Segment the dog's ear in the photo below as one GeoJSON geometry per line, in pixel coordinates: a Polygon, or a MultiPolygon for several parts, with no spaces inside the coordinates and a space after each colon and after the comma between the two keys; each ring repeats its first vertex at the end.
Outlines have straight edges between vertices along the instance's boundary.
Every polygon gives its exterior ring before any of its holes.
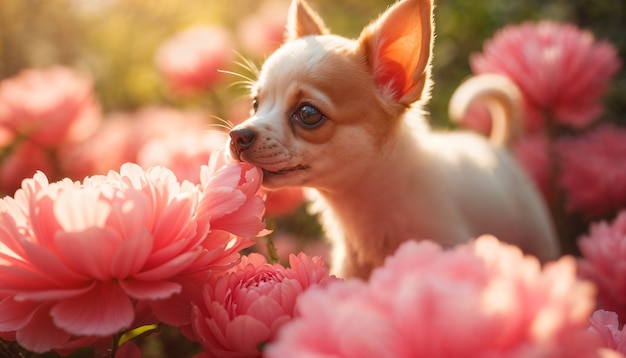
{"type": "Polygon", "coordinates": [[[310,8],[308,4],[303,0],[292,0],[289,11],[288,16],[286,30],[286,41],[292,40],[309,35],[320,35],[327,34],[328,31],[320,16],[310,8]]]}
{"type": "Polygon", "coordinates": [[[431,0],[401,0],[391,7],[375,21],[363,30],[359,39],[360,46],[364,49],[370,67],[375,79],[376,84],[385,97],[407,106],[416,101],[429,96],[430,76],[430,63],[433,33],[432,6],[431,0]]]}

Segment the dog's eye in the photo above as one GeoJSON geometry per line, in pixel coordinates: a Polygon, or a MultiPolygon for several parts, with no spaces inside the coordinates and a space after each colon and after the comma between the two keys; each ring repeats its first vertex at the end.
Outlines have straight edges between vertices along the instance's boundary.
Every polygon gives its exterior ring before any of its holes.
{"type": "Polygon", "coordinates": [[[252,104],[253,109],[253,113],[256,113],[258,109],[258,99],[256,98],[254,98],[252,104]]]}
{"type": "Polygon", "coordinates": [[[310,105],[306,104],[300,107],[292,116],[292,119],[304,127],[310,129],[315,128],[322,124],[326,117],[316,108],[310,105]]]}

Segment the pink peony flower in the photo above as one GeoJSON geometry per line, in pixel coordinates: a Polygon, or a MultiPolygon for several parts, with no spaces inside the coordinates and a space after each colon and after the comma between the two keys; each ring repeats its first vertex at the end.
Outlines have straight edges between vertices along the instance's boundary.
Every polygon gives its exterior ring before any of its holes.
{"type": "Polygon", "coordinates": [[[599,310],[594,312],[590,320],[590,330],[598,333],[602,338],[604,342],[603,346],[620,353],[626,354],[626,331],[620,328],[617,315],[616,313],[603,310],[599,310]]]}
{"type": "Polygon", "coordinates": [[[566,196],[565,208],[569,211],[581,213],[588,218],[599,218],[615,212],[620,209],[626,207],[626,166],[618,164],[620,160],[626,157],[626,129],[609,124],[605,124],[579,137],[562,137],[556,144],[556,149],[560,166],[560,173],[559,184],[565,192],[566,196]]]}
{"type": "Polygon", "coordinates": [[[169,169],[155,167],[145,171],[135,164],[124,164],[119,172],[110,171],[108,175],[87,177],[83,182],[73,182],[68,179],[52,183],[40,172],[30,179],[26,179],[15,195],[0,200],[0,291],[4,295],[0,305],[0,332],[16,332],[16,341],[29,350],[43,352],[52,349],[76,348],[76,338],[107,337],[132,327],[135,320],[145,318],[143,313],[137,315],[136,308],[171,299],[181,292],[187,278],[218,269],[225,269],[237,262],[239,250],[252,244],[250,238],[263,229],[261,197],[256,196],[261,180],[261,171],[248,165],[232,164],[206,172],[214,176],[203,178],[202,186],[178,181],[169,169]],[[238,215],[251,215],[251,218],[234,218],[238,215]]]}
{"type": "Polygon", "coordinates": [[[542,129],[547,116],[560,124],[578,128],[586,126],[598,117],[602,111],[601,96],[606,92],[610,81],[621,65],[616,49],[609,43],[596,41],[590,32],[580,30],[572,25],[543,21],[536,24],[528,22],[520,25],[509,26],[499,31],[492,39],[485,42],[482,53],[473,55],[469,60],[474,73],[500,73],[508,76],[519,86],[525,97],[528,111],[527,116],[527,128],[531,130],[542,129]]]}
{"type": "Polygon", "coordinates": [[[600,346],[599,337],[587,331],[589,317],[594,305],[592,284],[576,280],[574,258],[565,257],[544,267],[533,257],[524,257],[518,248],[500,242],[492,237],[484,236],[472,242],[446,251],[434,243],[410,241],[402,245],[394,255],[387,259],[383,267],[374,271],[369,282],[354,280],[332,284],[324,289],[312,289],[299,297],[296,307],[296,317],[282,328],[275,342],[269,344],[264,352],[266,357],[492,357],[593,357],[600,346]]]}
{"type": "Polygon", "coordinates": [[[578,242],[582,257],[578,263],[580,276],[594,282],[598,288],[598,308],[615,312],[621,319],[626,321],[626,211],[622,210],[612,223],[603,221],[592,224],[588,235],[582,235],[578,242]]]}
{"type": "Polygon", "coordinates": [[[241,45],[245,52],[250,55],[263,58],[268,56],[283,43],[289,5],[289,1],[285,0],[266,0],[261,3],[258,11],[242,20],[239,24],[238,33],[241,45]]]}
{"type": "Polygon", "coordinates": [[[291,255],[289,260],[290,268],[285,268],[279,264],[269,265],[263,256],[254,253],[243,258],[240,264],[229,273],[211,278],[204,288],[203,299],[193,306],[192,323],[196,338],[207,351],[198,357],[261,357],[260,349],[263,344],[274,339],[279,329],[292,318],[296,300],[300,294],[315,285],[324,286],[335,278],[328,276],[328,270],[319,256],[311,258],[303,254],[291,255]]]}
{"type": "Polygon", "coordinates": [[[63,67],[54,67],[47,69],[37,69],[25,70],[16,76],[0,82],[0,127],[6,128],[17,135],[45,148],[62,146],[68,143],[74,143],[85,139],[95,131],[100,120],[100,109],[92,91],[92,84],[90,80],[81,76],[71,69],[63,67]]]}
{"type": "Polygon", "coordinates": [[[197,91],[215,84],[221,77],[218,70],[226,68],[232,60],[234,53],[230,34],[226,29],[219,27],[194,27],[183,31],[164,42],[158,50],[155,59],[157,67],[174,90],[184,93],[197,91]]]}

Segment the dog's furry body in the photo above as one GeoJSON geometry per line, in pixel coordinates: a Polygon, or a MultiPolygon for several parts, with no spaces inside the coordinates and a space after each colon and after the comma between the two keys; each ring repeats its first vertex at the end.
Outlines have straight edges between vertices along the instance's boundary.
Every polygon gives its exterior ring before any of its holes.
{"type": "Polygon", "coordinates": [[[264,170],[264,187],[302,186],[315,188],[328,210],[323,211],[324,223],[334,247],[332,269],[339,275],[365,277],[404,241],[411,239],[430,239],[448,247],[485,234],[491,234],[545,260],[558,256],[557,240],[546,209],[536,191],[506,150],[478,135],[458,132],[444,133],[431,132],[420,110],[429,97],[432,36],[432,4],[425,0],[401,0],[363,31],[358,40],[350,40],[329,34],[318,16],[301,0],[294,0],[290,11],[287,42],[268,58],[252,91],[255,105],[254,115],[231,131],[230,151],[233,158],[258,165],[264,170]]]}

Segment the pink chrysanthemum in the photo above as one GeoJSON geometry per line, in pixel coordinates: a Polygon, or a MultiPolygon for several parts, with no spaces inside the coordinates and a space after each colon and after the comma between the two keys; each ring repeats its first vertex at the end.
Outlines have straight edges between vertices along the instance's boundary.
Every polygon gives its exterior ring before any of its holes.
{"type": "Polygon", "coordinates": [[[579,137],[564,137],[557,142],[556,147],[560,168],[559,184],[566,193],[566,210],[573,212],[581,213],[588,218],[599,218],[615,212],[626,206],[626,166],[616,162],[626,157],[626,129],[609,124],[605,124],[579,137]]]}
{"type": "Polygon", "coordinates": [[[622,321],[626,320],[626,211],[622,211],[611,224],[605,221],[598,222],[591,225],[589,234],[581,237],[578,242],[582,257],[579,261],[579,275],[594,282],[598,288],[598,308],[616,312],[622,321]]]}
{"type": "Polygon", "coordinates": [[[190,28],[179,33],[163,43],[157,52],[155,59],[157,67],[174,90],[185,93],[197,91],[215,84],[219,79],[221,74],[217,70],[225,69],[230,63],[234,53],[230,34],[226,29],[219,27],[212,27],[201,26],[190,28]]]}
{"type": "Polygon", "coordinates": [[[196,338],[206,350],[200,357],[214,357],[218,358],[235,357],[261,357],[261,345],[274,339],[280,327],[292,318],[297,297],[313,285],[325,285],[335,278],[328,275],[328,270],[320,256],[311,258],[303,254],[291,255],[289,259],[290,269],[277,264],[268,264],[264,257],[258,254],[250,254],[233,270],[225,275],[212,277],[204,288],[203,299],[193,306],[193,329],[196,338]]]}
{"type": "Polygon", "coordinates": [[[28,349],[37,352],[75,347],[75,337],[106,337],[131,327],[137,317],[136,306],[169,300],[181,292],[187,277],[234,264],[239,257],[238,251],[252,243],[248,238],[257,234],[264,226],[260,219],[263,210],[262,199],[255,194],[260,184],[261,174],[257,168],[242,164],[231,164],[217,169],[205,170],[211,177],[205,177],[201,186],[178,181],[172,172],[162,167],[155,167],[145,171],[135,164],[124,164],[119,172],[111,171],[108,175],[88,177],[82,183],[66,180],[50,183],[44,174],[38,173],[31,179],[26,179],[14,196],[0,200],[0,291],[4,295],[0,305],[0,332],[15,332],[18,343],[28,349]]]}
{"type": "Polygon", "coordinates": [[[543,21],[536,24],[528,22],[520,25],[509,26],[501,30],[490,40],[485,43],[481,54],[474,54],[469,60],[474,73],[499,73],[509,76],[519,87],[525,97],[528,111],[526,127],[532,131],[543,127],[546,115],[561,124],[579,128],[587,125],[598,117],[602,111],[601,97],[606,91],[612,78],[621,65],[616,49],[609,43],[596,41],[590,32],[580,30],[572,25],[543,21]]]}
{"type": "Polygon", "coordinates": [[[598,336],[588,333],[588,318],[594,307],[594,290],[591,284],[576,280],[574,258],[567,257],[546,265],[543,271],[536,258],[523,256],[519,249],[486,236],[446,252],[435,243],[410,241],[402,245],[393,257],[387,259],[383,267],[374,271],[368,283],[355,280],[330,285],[325,289],[311,289],[299,298],[296,309],[298,316],[282,328],[276,342],[269,345],[264,353],[267,358],[297,357],[558,357],[593,357],[600,344],[598,336]]]}

